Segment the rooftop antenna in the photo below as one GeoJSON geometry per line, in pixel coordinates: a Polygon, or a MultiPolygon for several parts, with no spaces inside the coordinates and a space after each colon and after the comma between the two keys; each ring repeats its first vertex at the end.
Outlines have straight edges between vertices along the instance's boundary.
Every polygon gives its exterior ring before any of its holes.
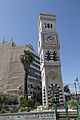
{"type": "Polygon", "coordinates": [[[3,42],[1,43],[5,43],[5,37],[4,35],[3,42]]]}
{"type": "Polygon", "coordinates": [[[15,44],[14,45],[13,37],[11,37],[11,41],[10,39],[12,46],[13,48],[15,44]]]}

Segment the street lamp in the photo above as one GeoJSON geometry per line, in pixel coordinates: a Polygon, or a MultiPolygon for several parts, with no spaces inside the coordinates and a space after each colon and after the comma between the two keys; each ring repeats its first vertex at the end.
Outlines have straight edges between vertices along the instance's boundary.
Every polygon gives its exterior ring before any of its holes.
{"type": "Polygon", "coordinates": [[[76,97],[77,99],[77,91],[76,82],[74,82],[75,87],[76,97]]]}

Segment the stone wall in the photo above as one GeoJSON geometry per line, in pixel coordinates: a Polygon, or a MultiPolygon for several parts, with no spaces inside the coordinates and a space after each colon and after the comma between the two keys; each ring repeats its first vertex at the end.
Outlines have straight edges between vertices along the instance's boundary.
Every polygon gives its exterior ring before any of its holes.
{"type": "Polygon", "coordinates": [[[10,113],[6,114],[0,114],[0,120],[56,120],[55,116],[55,112],[53,111],[49,111],[51,112],[47,111],[45,112],[31,112],[27,113],[29,112],[23,113],[18,113],[12,114],[14,113],[10,114],[12,113],[8,114],[10,113]]]}

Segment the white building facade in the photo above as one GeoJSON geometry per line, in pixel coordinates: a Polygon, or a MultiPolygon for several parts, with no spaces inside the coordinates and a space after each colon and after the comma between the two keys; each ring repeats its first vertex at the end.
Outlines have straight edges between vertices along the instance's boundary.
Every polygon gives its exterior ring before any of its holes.
{"type": "Polygon", "coordinates": [[[42,99],[43,105],[48,107],[51,106],[51,98],[54,96],[56,100],[57,105],[63,105],[64,103],[64,95],[63,84],[61,72],[61,68],[60,53],[60,43],[58,33],[56,31],[56,17],[55,15],[45,14],[40,14],[39,17],[38,24],[39,38],[38,49],[38,53],[40,57],[40,68],[41,72],[42,86],[42,99]]]}

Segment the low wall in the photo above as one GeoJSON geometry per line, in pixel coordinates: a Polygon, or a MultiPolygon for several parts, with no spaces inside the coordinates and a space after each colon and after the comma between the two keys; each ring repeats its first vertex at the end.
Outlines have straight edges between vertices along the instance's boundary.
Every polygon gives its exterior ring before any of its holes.
{"type": "Polygon", "coordinates": [[[19,113],[13,113],[15,114],[11,113],[10,114],[8,113],[4,114],[0,114],[0,120],[56,120],[55,113],[54,111],[44,111],[46,112],[42,111],[44,112],[33,112],[19,113]]]}
{"type": "MultiPolygon", "coordinates": [[[[22,113],[24,112],[20,113],[10,113],[0,114],[0,120],[62,120],[67,120],[67,118],[65,110],[58,110],[58,118],[56,119],[55,112],[54,110],[50,110],[52,111],[47,111],[33,112],[26,112],[22,113]]],[[[73,120],[77,118],[78,117],[77,112],[76,110],[69,110],[69,116],[70,120],[73,120]]]]}

